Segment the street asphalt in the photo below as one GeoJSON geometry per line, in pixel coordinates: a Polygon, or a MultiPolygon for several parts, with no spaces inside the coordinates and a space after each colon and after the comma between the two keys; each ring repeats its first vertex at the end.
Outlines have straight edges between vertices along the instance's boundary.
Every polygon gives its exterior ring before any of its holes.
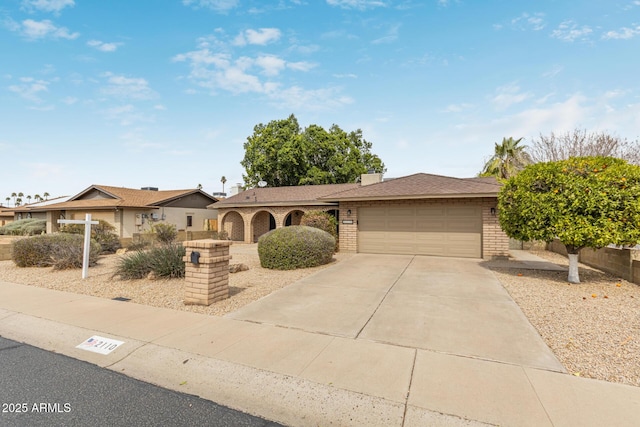
{"type": "Polygon", "coordinates": [[[195,396],[158,387],[92,364],[0,337],[0,426],[212,426],[217,427],[230,426],[255,427],[280,426],[275,423],[225,407],[195,396]]]}

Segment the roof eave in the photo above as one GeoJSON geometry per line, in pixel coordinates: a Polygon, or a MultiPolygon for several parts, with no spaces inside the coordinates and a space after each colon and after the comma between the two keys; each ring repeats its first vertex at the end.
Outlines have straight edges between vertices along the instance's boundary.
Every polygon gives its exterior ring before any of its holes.
{"type": "Polygon", "coordinates": [[[462,198],[497,198],[498,193],[468,193],[464,194],[438,194],[416,195],[381,196],[348,197],[332,199],[339,202],[354,201],[366,201],[389,200],[406,200],[429,199],[439,199],[462,198]]]}
{"type": "Polygon", "coordinates": [[[315,201],[303,201],[281,202],[266,202],[262,203],[258,202],[244,203],[222,204],[215,203],[207,206],[207,208],[212,209],[237,208],[248,207],[284,207],[307,206],[337,206],[337,202],[331,201],[313,200],[315,201]]]}

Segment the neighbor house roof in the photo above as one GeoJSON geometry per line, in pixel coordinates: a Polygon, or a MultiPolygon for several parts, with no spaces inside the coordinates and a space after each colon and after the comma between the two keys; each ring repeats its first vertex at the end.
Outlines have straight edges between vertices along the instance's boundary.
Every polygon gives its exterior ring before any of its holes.
{"type": "Polygon", "coordinates": [[[360,186],[320,197],[320,200],[329,201],[383,200],[388,199],[449,198],[474,197],[496,197],[500,189],[500,185],[495,178],[456,178],[423,173],[419,173],[365,186],[360,186]]]}
{"type": "Polygon", "coordinates": [[[318,200],[322,197],[331,194],[358,188],[360,184],[354,183],[349,184],[333,184],[275,187],[255,188],[247,190],[208,206],[210,208],[225,208],[259,206],[279,206],[302,205],[333,205],[332,200],[318,200]]]}
{"type": "Polygon", "coordinates": [[[67,201],[48,205],[41,207],[35,207],[28,210],[67,210],[90,209],[129,208],[153,208],[179,198],[192,194],[199,193],[204,195],[214,201],[217,199],[198,189],[156,191],[154,190],[141,190],[128,188],[99,185],[93,185],[72,197],[67,201]],[[97,191],[103,194],[104,197],[96,198],[82,198],[93,191],[97,191]]]}

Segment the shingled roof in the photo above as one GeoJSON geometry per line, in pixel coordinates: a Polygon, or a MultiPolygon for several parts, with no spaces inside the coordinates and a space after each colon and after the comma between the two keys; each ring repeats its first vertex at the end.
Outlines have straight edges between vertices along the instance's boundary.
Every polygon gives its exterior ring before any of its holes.
{"type": "Polygon", "coordinates": [[[423,173],[411,175],[342,191],[320,197],[324,201],[336,201],[412,199],[425,198],[496,197],[500,189],[500,185],[495,178],[456,178],[423,173]]]}
{"type": "Polygon", "coordinates": [[[46,207],[34,208],[30,210],[59,210],[92,209],[127,208],[153,208],[184,196],[197,193],[200,193],[216,201],[216,199],[198,189],[154,191],[155,190],[141,190],[128,188],[99,185],[92,185],[78,194],[72,197],[65,202],[47,205],[46,207]],[[89,198],[85,199],[82,197],[95,190],[98,191],[106,196],[106,198],[89,198]]]}
{"type": "Polygon", "coordinates": [[[332,200],[320,200],[321,197],[331,194],[358,188],[359,184],[353,183],[351,184],[336,184],[314,185],[275,187],[256,188],[250,189],[228,198],[208,206],[215,209],[220,208],[246,207],[255,206],[280,206],[303,205],[333,205],[332,200]]]}

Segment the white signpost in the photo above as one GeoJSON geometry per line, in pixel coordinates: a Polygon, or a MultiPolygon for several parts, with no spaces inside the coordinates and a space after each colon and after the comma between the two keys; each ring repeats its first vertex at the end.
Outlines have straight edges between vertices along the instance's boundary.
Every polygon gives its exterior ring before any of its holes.
{"type": "Polygon", "coordinates": [[[85,214],[85,220],[58,220],[57,222],[60,224],[84,224],[85,228],[84,233],[84,245],[83,256],[82,279],[87,278],[88,274],[88,270],[90,249],[91,229],[91,225],[96,224],[100,222],[91,220],[91,214],[85,214]]]}

